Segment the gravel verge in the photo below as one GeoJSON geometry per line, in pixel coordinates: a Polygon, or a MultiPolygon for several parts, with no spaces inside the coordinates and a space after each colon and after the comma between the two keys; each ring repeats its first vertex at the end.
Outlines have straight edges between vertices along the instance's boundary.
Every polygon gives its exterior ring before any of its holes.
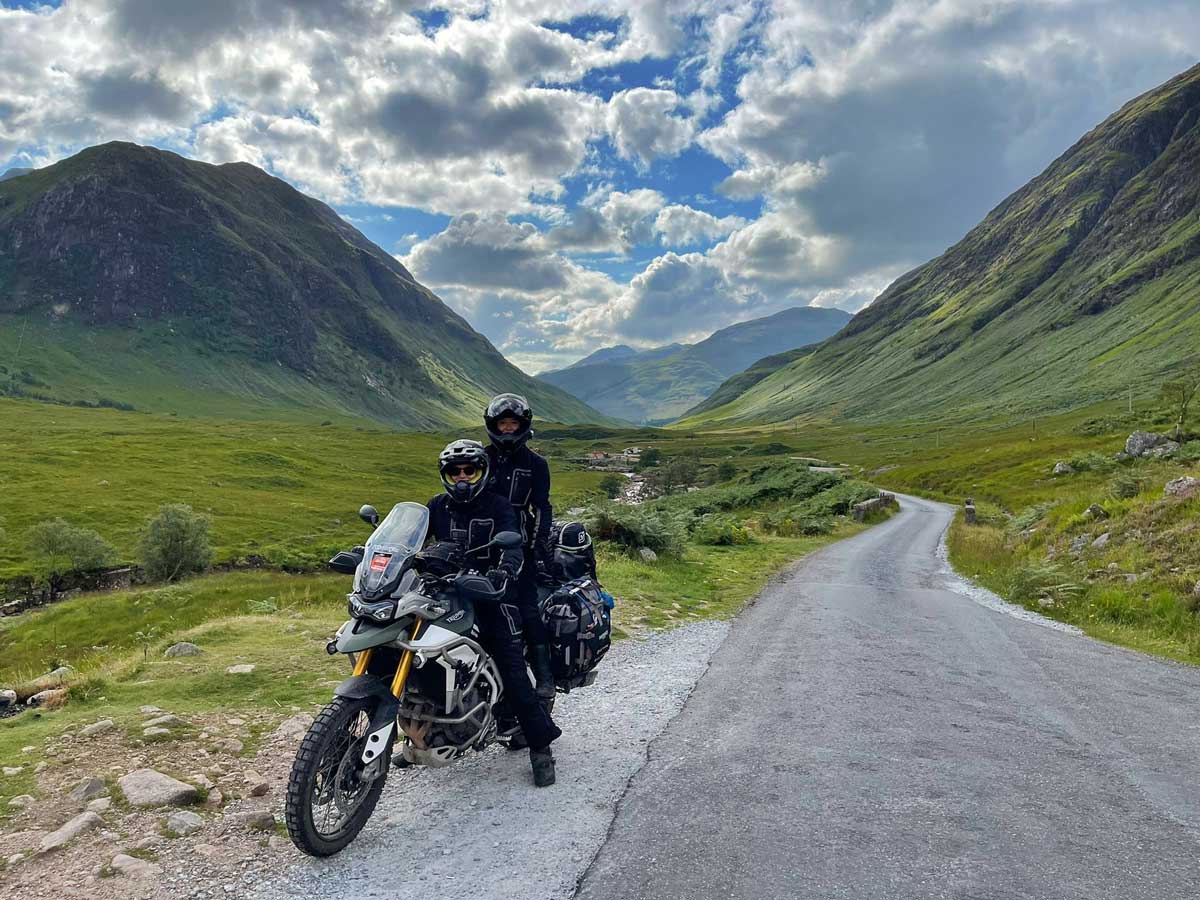
{"type": "Polygon", "coordinates": [[[577,882],[605,840],[619,800],[633,775],[647,762],[647,746],[678,713],[728,631],[729,622],[703,622],[613,645],[594,686],[559,698],[555,713],[565,735],[555,744],[559,780],[553,788],[538,790],[532,784],[527,755],[495,748],[481,754],[471,754],[446,769],[393,771],[373,819],[349,849],[329,860],[298,858],[268,872],[250,873],[236,889],[241,896],[263,900],[300,896],[314,898],[505,898],[509,900],[557,900],[571,897],[577,882]]]}

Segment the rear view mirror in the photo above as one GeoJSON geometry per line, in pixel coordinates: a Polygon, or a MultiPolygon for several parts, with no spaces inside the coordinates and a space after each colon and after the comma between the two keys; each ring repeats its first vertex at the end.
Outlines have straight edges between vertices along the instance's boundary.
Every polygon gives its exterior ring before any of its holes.
{"type": "Polygon", "coordinates": [[[379,522],[379,516],[377,510],[371,505],[367,504],[362,506],[359,511],[359,515],[365,522],[373,527],[377,526],[379,522]]]}

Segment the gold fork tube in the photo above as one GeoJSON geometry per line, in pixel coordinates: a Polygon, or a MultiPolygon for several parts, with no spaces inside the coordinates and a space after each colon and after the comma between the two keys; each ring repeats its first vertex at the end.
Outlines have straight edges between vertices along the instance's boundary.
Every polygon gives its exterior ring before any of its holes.
{"type": "MultiPolygon", "coordinates": [[[[414,653],[410,650],[404,650],[398,669],[393,680],[391,687],[392,694],[398,699],[402,694],[409,674],[411,670],[414,653]]],[[[418,636],[423,621],[419,618],[415,618],[409,640],[414,642],[418,636]]]]}
{"type": "Polygon", "coordinates": [[[352,673],[353,676],[358,676],[366,674],[368,665],[372,654],[373,648],[369,648],[362,651],[357,655],[352,673]]]}

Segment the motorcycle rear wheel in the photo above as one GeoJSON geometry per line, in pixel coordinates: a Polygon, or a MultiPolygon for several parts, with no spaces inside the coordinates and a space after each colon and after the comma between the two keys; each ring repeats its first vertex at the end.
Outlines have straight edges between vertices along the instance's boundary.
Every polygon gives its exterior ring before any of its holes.
{"type": "Polygon", "coordinates": [[[287,787],[285,817],[288,832],[296,847],[311,856],[326,857],[338,853],[354,840],[372,814],[385,784],[388,770],[389,747],[381,753],[382,764],[362,765],[361,756],[371,717],[379,701],[373,698],[357,699],[335,697],[315,719],[298,748],[287,787]],[[369,781],[360,778],[366,768],[378,771],[369,781]]]}

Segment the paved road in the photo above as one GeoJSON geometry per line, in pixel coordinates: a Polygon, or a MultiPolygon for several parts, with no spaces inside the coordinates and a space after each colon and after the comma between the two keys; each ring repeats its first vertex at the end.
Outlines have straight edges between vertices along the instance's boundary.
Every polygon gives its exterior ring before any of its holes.
{"type": "Polygon", "coordinates": [[[579,883],[578,900],[745,898],[958,898],[962,900],[1200,898],[1200,669],[1159,661],[986,608],[969,599],[936,557],[937,542],[950,517],[949,507],[903,497],[903,511],[889,522],[809,557],[740,617],[680,714],[651,745],[649,762],[631,781],[604,845],[579,883]]]}

